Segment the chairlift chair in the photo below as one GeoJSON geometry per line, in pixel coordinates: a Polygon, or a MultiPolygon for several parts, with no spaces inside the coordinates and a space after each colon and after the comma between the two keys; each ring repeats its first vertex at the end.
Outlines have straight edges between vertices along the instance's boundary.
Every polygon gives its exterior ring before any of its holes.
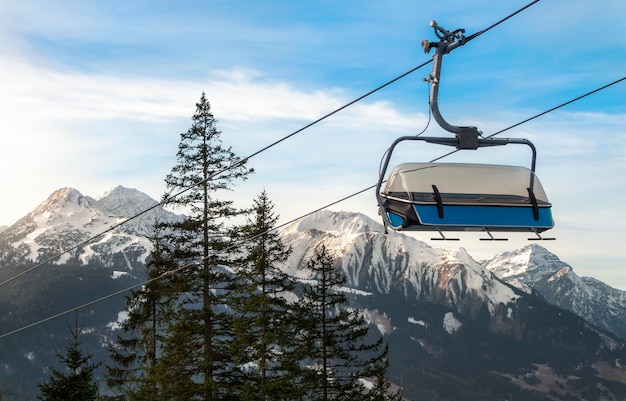
{"type": "Polygon", "coordinates": [[[441,41],[437,42],[422,41],[422,46],[427,54],[433,46],[437,50],[433,58],[433,73],[426,79],[431,84],[430,105],[434,118],[442,128],[455,134],[455,137],[406,136],[397,139],[388,150],[380,172],[376,193],[379,209],[385,228],[401,231],[437,231],[441,235],[437,239],[448,240],[443,231],[484,231],[489,237],[484,240],[507,240],[494,237],[491,232],[532,232],[537,236],[529,239],[546,239],[539,234],[554,226],[550,203],[540,182],[535,173],[536,149],[529,140],[514,138],[481,138],[477,127],[460,127],[451,125],[444,120],[438,109],[438,91],[442,58],[453,49],[464,44],[464,30],[447,31],[432,21],[431,25],[441,41]],[[532,150],[531,168],[490,164],[450,163],[403,163],[394,168],[382,188],[391,156],[396,145],[407,140],[424,142],[455,147],[460,150],[515,144],[526,145],[532,150]]]}

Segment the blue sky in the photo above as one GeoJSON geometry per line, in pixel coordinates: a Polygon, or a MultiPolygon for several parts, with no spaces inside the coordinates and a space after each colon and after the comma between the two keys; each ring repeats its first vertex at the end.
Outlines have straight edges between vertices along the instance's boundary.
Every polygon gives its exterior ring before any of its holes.
{"type": "MultiPolygon", "coordinates": [[[[0,225],[11,225],[59,188],[69,186],[95,198],[117,184],[136,188],[159,200],[164,191],[163,179],[173,165],[180,133],[187,130],[201,92],[206,92],[226,143],[244,157],[431,58],[420,49],[422,39],[436,40],[428,22],[433,19],[447,29],[463,28],[471,35],[528,3],[524,1],[503,2],[485,1],[204,1],[190,2],[143,1],[123,2],[97,1],[4,1],[0,10],[0,107],[0,165],[3,193],[0,209],[0,225]]],[[[624,76],[626,71],[626,42],[622,33],[626,20],[626,4],[621,0],[542,1],[444,58],[439,106],[445,118],[455,125],[476,125],[486,134],[490,134],[624,76]]],[[[532,139],[539,151],[537,171],[553,204],[557,241],[540,243],[571,264],[579,275],[593,276],[617,288],[626,289],[626,257],[623,250],[626,228],[624,213],[626,190],[626,82],[622,83],[501,135],[532,139]]],[[[422,80],[431,72],[430,65],[250,160],[257,173],[231,195],[242,207],[265,188],[284,222],[375,184],[383,151],[399,136],[418,134],[428,121],[428,86],[422,80]]],[[[487,243],[470,234],[459,243],[430,243],[434,246],[464,246],[477,260],[528,244],[525,234],[511,234],[507,243],[487,243]]],[[[505,148],[494,151],[465,152],[448,160],[528,165],[528,151],[505,148]]],[[[450,150],[422,145],[403,145],[391,162],[428,161],[450,150]]],[[[331,207],[378,217],[373,190],[331,207]]],[[[445,135],[432,121],[426,134],[445,135]]],[[[416,236],[428,241],[429,233],[416,236]]]]}

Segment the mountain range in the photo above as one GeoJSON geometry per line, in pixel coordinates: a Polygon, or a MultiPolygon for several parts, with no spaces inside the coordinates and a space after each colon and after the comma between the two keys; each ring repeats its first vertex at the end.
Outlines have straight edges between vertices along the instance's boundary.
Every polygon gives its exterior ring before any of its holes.
{"type": "MultiPolygon", "coordinates": [[[[365,215],[348,212],[319,211],[280,230],[281,239],[293,250],[283,269],[300,279],[316,279],[306,268],[306,261],[324,245],[347,278],[346,290],[352,303],[386,339],[389,345],[390,377],[408,399],[447,400],[566,400],[570,399],[617,400],[626,399],[626,370],[621,364],[626,360],[625,293],[591,278],[577,276],[571,267],[536,243],[483,261],[476,261],[463,249],[439,249],[400,233],[384,234],[381,224],[365,215]]],[[[154,222],[182,218],[161,208],[158,203],[139,191],[118,186],[96,200],[68,187],[57,191],[28,215],[0,232],[0,282],[75,245],[94,238],[34,272],[0,287],[0,336],[25,325],[136,284],[144,278],[143,266],[150,248],[149,238],[154,222]],[[149,208],[153,209],[116,228],[115,225],[149,208]]],[[[52,346],[61,349],[75,319],[84,328],[85,346],[96,358],[106,359],[106,345],[111,341],[124,310],[124,297],[120,296],[0,339],[0,399],[24,399],[36,393],[32,382],[44,379],[54,361],[52,346]]]]}
{"type": "Polygon", "coordinates": [[[74,259],[85,265],[96,263],[102,263],[111,267],[131,270],[135,267],[142,266],[149,253],[152,227],[156,221],[170,221],[182,218],[158,206],[158,202],[138,190],[118,186],[96,199],[82,195],[78,190],[71,188],[63,188],[58,190],[31,212],[12,225],[0,231],[0,262],[10,264],[46,261],[64,251],[91,239],[88,243],[62,255],[53,262],[60,265],[74,259]],[[123,255],[124,259],[121,264],[112,259],[117,255],[123,255]]]}

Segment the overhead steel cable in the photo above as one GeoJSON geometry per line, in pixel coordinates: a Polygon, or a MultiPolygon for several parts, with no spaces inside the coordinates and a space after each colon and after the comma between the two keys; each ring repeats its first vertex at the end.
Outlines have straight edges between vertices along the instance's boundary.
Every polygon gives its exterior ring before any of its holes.
{"type": "MultiPolygon", "coordinates": [[[[390,85],[431,63],[433,60],[431,59],[413,68],[351,101],[319,118],[299,129],[287,135],[223,169],[215,172],[205,179],[185,188],[174,194],[168,196],[158,203],[140,212],[133,216],[110,227],[106,230],[91,237],[67,249],[63,250],[43,261],[1,282],[0,287],[48,264],[59,258],[63,255],[87,245],[104,235],[139,217],[160,206],[163,206],[170,201],[192,189],[224,173],[242,165],[250,159],[309,128],[318,123],[390,85]]],[[[541,0],[535,0],[486,28],[468,37],[466,42],[479,36],[535,4],[541,0]]]]}
{"type": "Polygon", "coordinates": [[[540,1],[541,0],[535,0],[530,3],[507,16],[486,28],[473,34],[466,37],[465,42],[466,43],[483,34],[504,22],[527,9],[540,1]]]}
{"type": "Polygon", "coordinates": [[[408,71],[385,83],[361,96],[327,114],[286,136],[276,141],[245,158],[244,160],[249,159],[267,150],[293,136],[337,113],[348,107],[386,87],[420,69],[433,61],[431,59],[415,67],[408,71]]]}
{"type": "Polygon", "coordinates": [[[541,113],[537,114],[514,125],[506,128],[502,130],[496,132],[486,137],[486,138],[490,138],[523,124],[556,110],[575,102],[593,94],[601,91],[619,83],[626,80],[626,76],[615,80],[605,85],[590,91],[586,93],[568,101],[560,104],[541,113]]]}
{"type": "MultiPolygon", "coordinates": [[[[485,137],[486,139],[494,137],[498,135],[535,119],[559,109],[584,98],[608,88],[621,82],[626,80],[626,76],[615,80],[607,84],[585,93],[568,101],[562,103],[549,109],[528,118],[508,127],[496,132],[489,135],[485,137]]],[[[441,156],[430,161],[432,163],[440,160],[453,154],[457,153],[460,149],[456,149],[453,151],[451,151],[441,156]]]]}
{"type": "MultiPolygon", "coordinates": [[[[205,258],[201,258],[197,260],[180,266],[175,269],[164,273],[156,277],[88,302],[16,329],[0,335],[1,339],[28,329],[73,312],[98,303],[158,280],[175,273],[179,272],[202,262],[205,258]]],[[[243,239],[236,244],[226,248],[228,250],[244,242],[250,241],[269,232],[275,231],[315,213],[328,208],[349,199],[375,188],[378,184],[374,184],[316,209],[264,232],[248,238],[243,239]]],[[[584,98],[590,95],[601,91],[609,87],[626,80],[626,76],[603,86],[586,93],[519,122],[492,134],[489,137],[497,135],[561,108],[584,98]]],[[[456,152],[451,152],[430,161],[432,163],[456,152]]]]}

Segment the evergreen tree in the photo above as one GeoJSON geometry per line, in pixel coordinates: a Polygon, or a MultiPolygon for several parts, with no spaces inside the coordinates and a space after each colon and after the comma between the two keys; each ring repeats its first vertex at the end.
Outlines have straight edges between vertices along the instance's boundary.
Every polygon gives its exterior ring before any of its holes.
{"type": "Polygon", "coordinates": [[[192,118],[192,127],[186,132],[181,134],[176,163],[164,181],[170,193],[181,195],[164,198],[169,206],[184,208],[187,215],[185,220],[168,226],[172,231],[172,255],[178,264],[191,265],[177,275],[177,297],[171,323],[165,336],[163,352],[156,367],[163,384],[163,396],[175,399],[199,399],[209,401],[221,398],[230,380],[232,365],[229,343],[232,338],[231,316],[226,305],[227,290],[232,286],[230,274],[225,268],[232,264],[231,252],[232,236],[228,225],[229,218],[240,215],[242,211],[234,207],[233,201],[218,198],[226,191],[232,190],[235,181],[246,178],[251,172],[229,147],[223,146],[210,105],[203,93],[192,118]]]}
{"type": "Polygon", "coordinates": [[[112,364],[107,367],[107,384],[119,396],[108,398],[135,400],[159,400],[162,386],[155,368],[162,350],[163,336],[171,315],[175,294],[175,282],[164,273],[176,269],[168,249],[163,223],[154,225],[155,233],[151,240],[153,247],[146,265],[149,282],[141,290],[135,291],[127,299],[128,318],[122,323],[122,334],[117,336],[115,344],[111,345],[109,351],[112,364]]]}
{"type": "Polygon", "coordinates": [[[304,380],[308,393],[306,399],[315,401],[342,400],[401,400],[400,394],[389,393],[390,384],[385,377],[388,364],[386,359],[387,353],[382,336],[372,341],[368,334],[369,328],[362,315],[356,310],[349,307],[348,300],[341,288],[347,279],[334,267],[333,260],[323,245],[313,259],[307,263],[307,267],[316,277],[316,282],[305,286],[301,298],[301,310],[306,324],[301,334],[302,348],[302,362],[308,369],[304,380]]]}
{"type": "Polygon", "coordinates": [[[77,327],[75,330],[70,329],[71,337],[68,341],[65,355],[58,352],[56,354],[60,362],[65,366],[65,370],[59,370],[53,369],[47,382],[38,384],[41,394],[38,399],[46,401],[85,401],[96,400],[98,396],[98,387],[93,377],[93,372],[100,365],[89,363],[91,355],[84,355],[79,339],[80,331],[77,327]]]}
{"type": "Polygon", "coordinates": [[[291,251],[283,245],[278,234],[273,229],[279,217],[273,214],[273,205],[264,190],[254,202],[251,215],[241,230],[243,241],[243,256],[236,271],[237,283],[230,297],[230,303],[234,313],[233,319],[234,337],[231,346],[235,367],[231,391],[241,400],[291,400],[298,391],[294,368],[296,365],[289,358],[297,344],[294,344],[295,322],[293,299],[294,282],[281,269],[291,251]]]}
{"type": "Polygon", "coordinates": [[[379,360],[372,368],[370,374],[373,375],[368,378],[371,384],[371,386],[365,398],[366,400],[373,401],[401,401],[405,399],[401,395],[401,391],[399,388],[395,391],[392,390],[392,385],[386,376],[389,368],[389,360],[387,359],[388,353],[388,345],[385,345],[384,351],[379,360]]]}

